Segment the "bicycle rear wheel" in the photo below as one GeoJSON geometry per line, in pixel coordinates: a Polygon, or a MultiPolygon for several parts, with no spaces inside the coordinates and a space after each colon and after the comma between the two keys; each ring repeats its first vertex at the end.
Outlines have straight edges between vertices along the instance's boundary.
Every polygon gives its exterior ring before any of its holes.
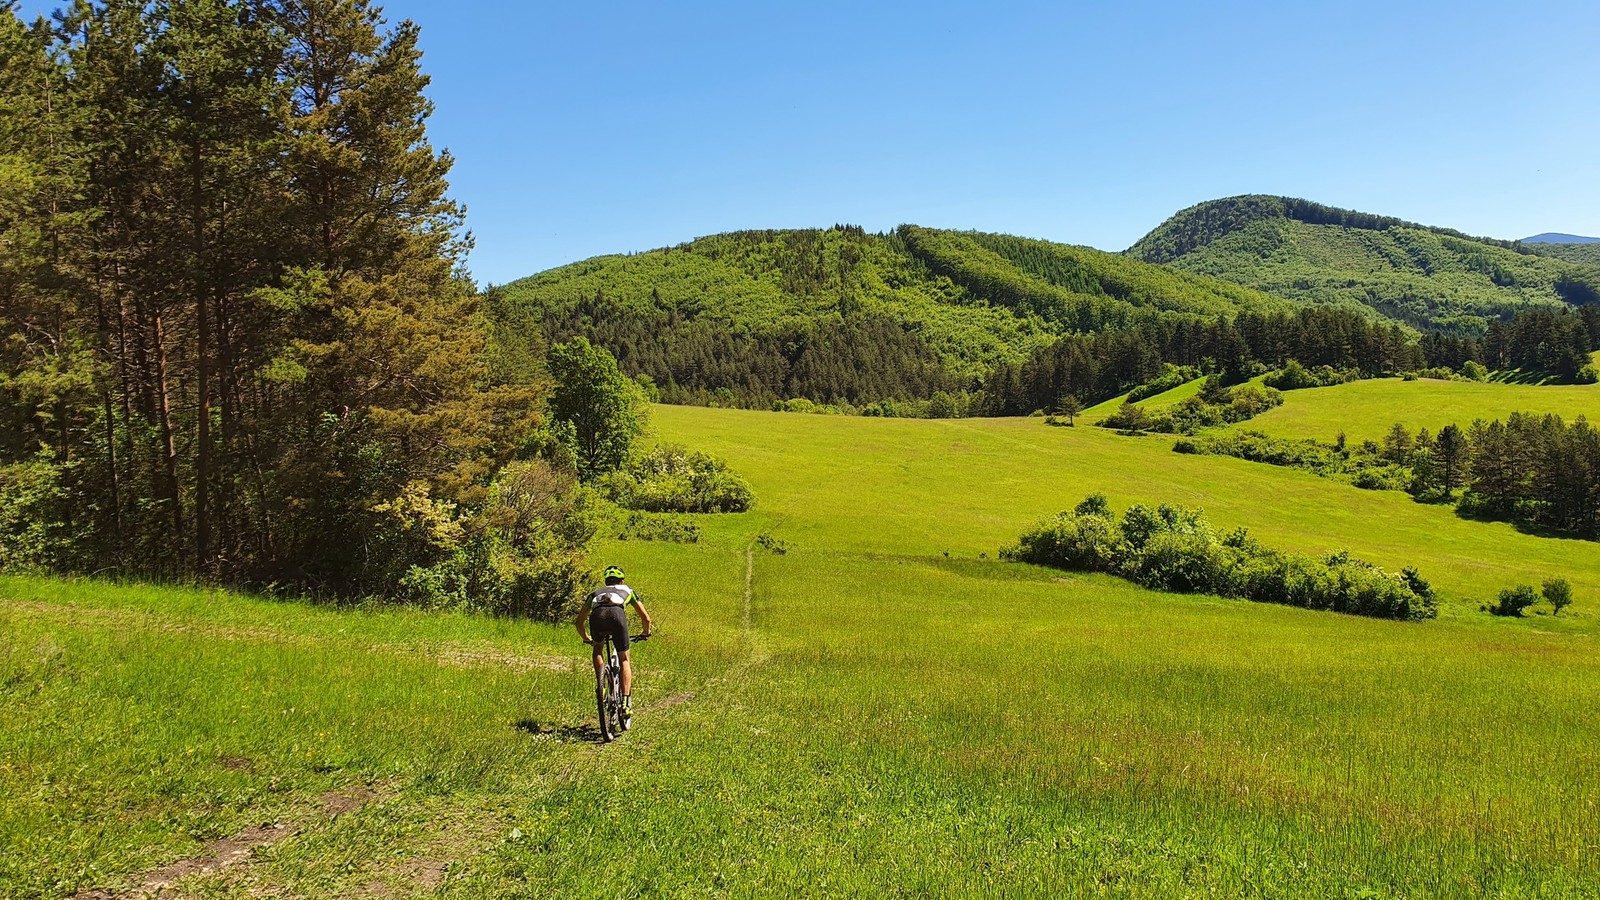
{"type": "Polygon", "coordinates": [[[607,667],[608,677],[607,683],[609,722],[609,735],[614,739],[624,731],[622,711],[621,666],[616,652],[613,648],[609,654],[607,667]]]}
{"type": "Polygon", "coordinates": [[[599,729],[602,742],[611,742],[617,733],[613,727],[610,711],[613,704],[614,667],[610,663],[614,655],[608,639],[605,645],[605,663],[597,675],[596,694],[599,729]]]}

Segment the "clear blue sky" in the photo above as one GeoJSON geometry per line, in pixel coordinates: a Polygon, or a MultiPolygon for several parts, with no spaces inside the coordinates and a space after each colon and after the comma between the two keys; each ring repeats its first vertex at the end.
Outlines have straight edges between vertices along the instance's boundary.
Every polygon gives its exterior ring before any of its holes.
{"type": "Polygon", "coordinates": [[[430,127],[433,141],[456,156],[452,193],[466,204],[477,244],[470,266],[479,280],[499,283],[591,255],[651,249],[726,230],[854,224],[885,231],[900,223],[1000,231],[1120,251],[1182,206],[1238,193],[1280,193],[1507,239],[1549,230],[1600,236],[1600,5],[1593,0],[1543,3],[1415,2],[1212,3],[654,2],[650,3],[388,0],[386,15],[418,21],[437,110],[430,127]]]}

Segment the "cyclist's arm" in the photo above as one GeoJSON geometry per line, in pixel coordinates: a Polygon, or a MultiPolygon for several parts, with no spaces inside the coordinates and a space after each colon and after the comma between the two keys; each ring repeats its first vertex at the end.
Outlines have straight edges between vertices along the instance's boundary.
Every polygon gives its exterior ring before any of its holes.
{"type": "Polygon", "coordinates": [[[590,611],[593,594],[589,594],[581,605],[574,619],[574,624],[580,636],[584,643],[592,643],[587,628],[588,615],[590,611]]]}
{"type": "Polygon", "coordinates": [[[643,603],[635,597],[632,601],[632,603],[639,613],[642,623],[642,627],[641,636],[647,636],[651,633],[652,627],[651,619],[643,603]]]}

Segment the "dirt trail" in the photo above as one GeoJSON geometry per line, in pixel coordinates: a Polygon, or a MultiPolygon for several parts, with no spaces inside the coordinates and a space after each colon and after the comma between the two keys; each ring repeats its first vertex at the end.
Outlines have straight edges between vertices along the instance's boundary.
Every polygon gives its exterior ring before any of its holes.
{"type": "Polygon", "coordinates": [[[137,900],[167,895],[177,882],[187,877],[207,875],[248,865],[258,851],[296,834],[306,827],[354,812],[386,793],[388,789],[361,785],[355,785],[344,789],[323,793],[314,809],[298,811],[287,820],[251,826],[235,835],[209,842],[202,853],[187,857],[137,876],[138,884],[118,889],[97,888],[78,893],[73,900],[137,900]]]}
{"type": "MultiPolygon", "coordinates": [[[[234,886],[248,885],[261,876],[252,874],[260,851],[314,827],[356,811],[391,790],[356,786],[323,795],[315,807],[302,810],[282,821],[252,826],[233,836],[210,842],[202,852],[134,877],[129,887],[81,891],[73,900],[125,900],[173,896],[182,892],[182,880],[224,873],[234,886]]],[[[349,896],[372,897],[412,896],[434,891],[446,881],[452,862],[469,859],[493,844],[506,825],[500,817],[458,809],[454,815],[441,816],[428,836],[400,861],[371,866],[349,896]]],[[[641,709],[654,713],[645,720],[646,727],[659,727],[682,710],[692,709],[697,697],[714,694],[746,677],[770,657],[765,642],[754,626],[754,540],[745,549],[745,574],[740,615],[740,638],[747,648],[743,658],[705,683],[699,691],[682,691],[653,701],[641,709]]],[[[377,644],[366,648],[370,652],[433,657],[440,665],[505,667],[519,670],[575,668],[568,660],[501,653],[486,647],[447,643],[434,645],[377,644]]],[[[314,642],[318,638],[263,629],[229,629],[206,625],[154,623],[146,617],[138,624],[225,638],[314,642]]],[[[577,779],[592,767],[597,753],[626,749],[626,740],[611,745],[575,741],[559,770],[551,773],[555,782],[577,779]]],[[[724,722],[739,708],[733,703],[713,715],[724,722]]]]}

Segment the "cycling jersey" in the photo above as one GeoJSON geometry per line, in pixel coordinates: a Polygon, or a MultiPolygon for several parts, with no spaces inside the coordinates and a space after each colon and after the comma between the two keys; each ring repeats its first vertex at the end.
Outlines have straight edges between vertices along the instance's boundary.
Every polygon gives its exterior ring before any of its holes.
{"type": "Polygon", "coordinates": [[[623,607],[638,603],[635,593],[627,584],[607,585],[592,592],[585,598],[583,607],[586,612],[605,607],[623,607]]]}

